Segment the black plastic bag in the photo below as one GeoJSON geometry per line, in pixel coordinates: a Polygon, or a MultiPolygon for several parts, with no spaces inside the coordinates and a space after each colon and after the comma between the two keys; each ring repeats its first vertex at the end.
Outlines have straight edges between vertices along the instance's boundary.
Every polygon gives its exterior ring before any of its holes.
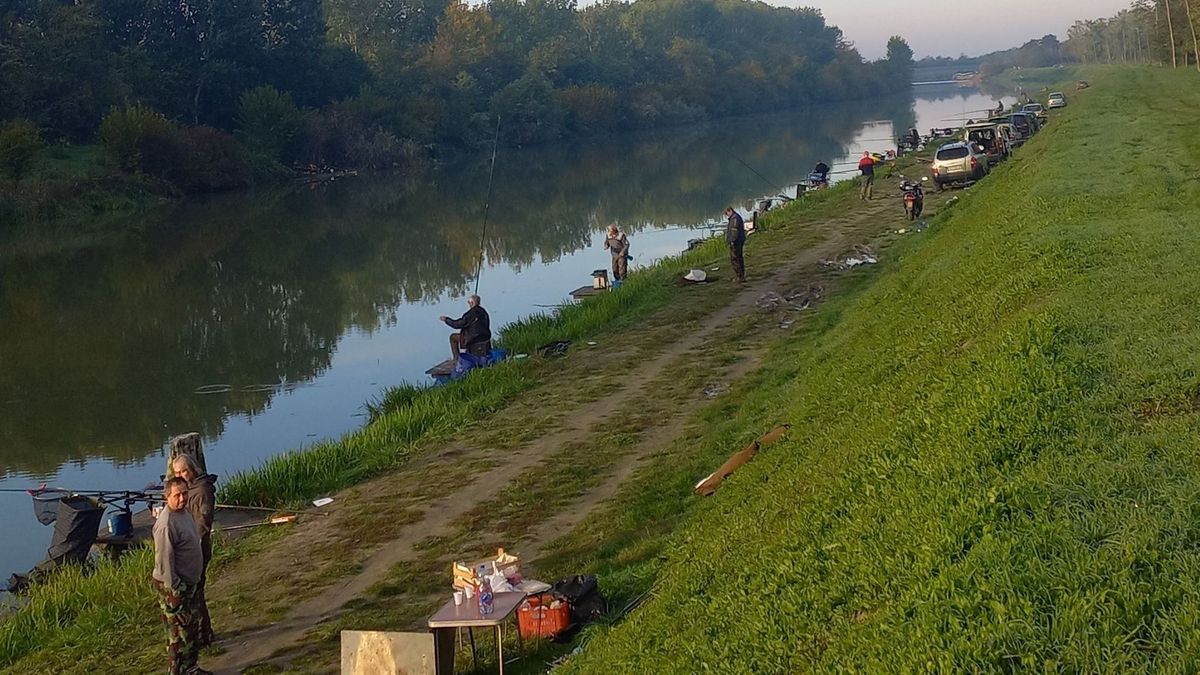
{"type": "Polygon", "coordinates": [[[551,590],[552,595],[561,600],[568,602],[571,609],[572,629],[601,619],[607,612],[607,601],[599,590],[596,575],[577,575],[555,583],[551,590]]]}

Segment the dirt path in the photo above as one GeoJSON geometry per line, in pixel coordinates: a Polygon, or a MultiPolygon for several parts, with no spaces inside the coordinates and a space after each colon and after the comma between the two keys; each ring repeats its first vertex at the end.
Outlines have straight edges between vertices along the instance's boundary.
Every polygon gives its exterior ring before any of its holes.
{"type": "MultiPolygon", "coordinates": [[[[582,403],[558,419],[553,430],[513,448],[474,447],[454,442],[405,473],[412,477],[447,474],[459,476],[439,496],[404,506],[410,516],[359,561],[355,572],[292,604],[280,621],[230,635],[218,645],[224,652],[204,660],[206,667],[221,673],[237,673],[250,666],[274,660],[301,643],[312,628],[342,613],[348,601],[364,596],[399,564],[420,560],[422,542],[433,536],[450,533],[476,509],[499,496],[500,491],[572,443],[583,443],[610,424],[620,411],[638,406],[643,384],[668,376],[671,369],[741,318],[758,311],[755,304],[766,292],[785,294],[821,272],[820,260],[844,253],[880,231],[874,220],[895,205],[892,198],[880,196],[844,224],[837,224],[821,244],[789,256],[768,275],[752,280],[725,305],[702,319],[699,329],[681,332],[678,339],[661,343],[638,364],[638,378],[618,378],[603,397],[582,403]],[[454,473],[453,464],[475,460],[472,470],[454,473]]],[[[678,406],[637,436],[635,444],[618,458],[609,473],[563,509],[546,515],[532,531],[539,532],[520,541],[524,558],[533,559],[548,540],[575,527],[593,508],[611,498],[636,470],[642,458],[672,443],[697,409],[708,402],[698,395],[691,403],[678,406]]],[[[710,378],[729,385],[757,367],[761,353],[752,352],[710,373],[710,378]]],[[[337,496],[342,509],[353,509],[355,502],[386,492],[396,479],[389,475],[337,496]]],[[[303,552],[305,538],[339,537],[337,518],[319,522],[290,545],[303,552]]],[[[235,580],[218,579],[213,594],[236,584],[235,580]]]]}

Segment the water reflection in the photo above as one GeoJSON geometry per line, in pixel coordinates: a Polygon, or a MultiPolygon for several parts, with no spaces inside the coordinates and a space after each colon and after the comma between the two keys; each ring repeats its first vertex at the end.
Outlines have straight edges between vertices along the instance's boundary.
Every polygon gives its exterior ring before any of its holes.
{"type": "MultiPolygon", "coordinates": [[[[351,330],[370,333],[394,320],[398,307],[460,295],[468,289],[479,252],[487,164],[480,161],[436,171],[420,183],[383,176],[340,181],[310,189],[264,191],[191,202],[143,217],[103,237],[56,249],[34,236],[4,247],[0,265],[0,469],[50,477],[65,463],[99,457],[117,464],[138,461],[159,449],[168,434],[192,429],[217,438],[231,415],[257,415],[269,407],[274,396],[329,371],[340,340],[351,330]],[[220,396],[196,392],[210,385],[229,385],[220,396]]],[[[817,159],[838,159],[865,120],[883,118],[904,129],[916,122],[910,99],[829,108],[552,147],[502,152],[497,167],[495,197],[483,250],[489,264],[521,269],[580,250],[609,221],[633,231],[672,225],[694,225],[714,216],[734,195],[755,196],[805,175],[817,159]],[[770,185],[738,163],[739,158],[778,184],[770,185]]]]}

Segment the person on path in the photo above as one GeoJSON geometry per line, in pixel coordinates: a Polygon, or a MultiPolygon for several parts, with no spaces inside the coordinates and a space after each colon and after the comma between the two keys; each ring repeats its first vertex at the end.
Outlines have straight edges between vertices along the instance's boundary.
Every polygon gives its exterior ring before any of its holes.
{"type": "Polygon", "coordinates": [[[210,675],[197,666],[199,649],[199,616],[196,605],[196,591],[203,572],[203,558],[198,530],[187,509],[188,482],[179,476],[166,480],[164,492],[167,508],[162,510],[153,527],[155,562],[152,577],[167,635],[168,671],[170,675],[210,675]]]}
{"type": "Polygon", "coordinates": [[[860,196],[862,200],[867,201],[872,198],[873,190],[875,162],[869,151],[864,151],[863,155],[859,162],[858,167],[862,175],[862,186],[860,196]]]}
{"type": "Polygon", "coordinates": [[[457,360],[463,351],[474,356],[482,357],[488,355],[491,350],[490,316],[481,305],[481,298],[473,293],[468,299],[468,310],[458,319],[452,319],[443,315],[438,318],[448,326],[460,332],[450,335],[450,342],[453,358],[457,360]]]}
{"type": "Polygon", "coordinates": [[[203,566],[200,579],[197,585],[196,607],[199,614],[199,644],[201,648],[209,646],[215,641],[205,594],[207,570],[212,557],[211,535],[215,508],[215,475],[202,473],[193,458],[186,454],[181,454],[172,461],[172,468],[175,474],[187,481],[188,489],[186,507],[196,526],[200,538],[203,566]]]}
{"type": "Polygon", "coordinates": [[[612,258],[612,264],[613,280],[624,281],[627,275],[630,245],[627,235],[621,231],[616,224],[610,224],[607,229],[606,238],[604,248],[610,251],[612,258]]]}
{"type": "Polygon", "coordinates": [[[731,266],[733,271],[735,283],[745,283],[745,270],[743,254],[746,235],[744,219],[730,206],[725,209],[724,214],[727,219],[726,242],[729,249],[731,266]]]}

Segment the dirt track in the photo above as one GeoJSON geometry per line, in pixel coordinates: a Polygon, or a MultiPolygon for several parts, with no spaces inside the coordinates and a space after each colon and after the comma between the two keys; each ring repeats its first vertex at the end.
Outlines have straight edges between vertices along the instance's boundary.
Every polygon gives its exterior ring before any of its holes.
{"type": "Polygon", "coordinates": [[[750,282],[736,289],[726,281],[728,300],[711,312],[687,317],[689,326],[677,326],[670,312],[661,312],[637,338],[616,339],[567,358],[585,361],[638,358],[636,378],[595,372],[585,365],[564,363],[561,377],[552,377],[499,416],[536,420],[529,438],[498,437],[456,441],[427,454],[408,468],[338,494],[332,515],[296,530],[222,575],[212,586],[209,597],[216,598],[221,653],[201,659],[206,669],[235,674],[250,666],[267,663],[304,670],[329,670],[330,660],[296,662],[297,656],[312,648],[311,631],[336,619],[353,620],[354,602],[368,596],[401,565],[436,566],[450,563],[430,554],[430,543],[481,540],[509,534],[505,541],[536,569],[539,552],[546,543],[575,527],[592,510],[606,501],[635,473],[640,461],[678,438],[694,412],[711,402],[698,390],[676,399],[660,395],[689,363],[704,362],[706,381],[728,385],[758,367],[762,343],[779,333],[779,319],[766,316],[756,303],[768,292],[785,295],[795,289],[828,282],[832,273],[820,263],[904,226],[897,194],[878,183],[876,197],[869,205],[854,200],[854,211],[838,218],[797,223],[789,228],[822,228],[823,242],[790,254],[776,250],[770,272],[756,274],[756,248],[747,251],[750,282]],[[505,499],[504,487],[535,477],[566,450],[604,444],[603,435],[614,429],[628,429],[630,439],[603,461],[600,473],[563,503],[527,508],[519,520],[498,528],[479,515],[505,499]],[[594,392],[553,406],[542,405],[561,386],[594,392]],[[697,354],[719,352],[738,349],[736,359],[699,360],[697,354]],[[273,571],[264,573],[262,560],[270,560],[273,571]]]}

